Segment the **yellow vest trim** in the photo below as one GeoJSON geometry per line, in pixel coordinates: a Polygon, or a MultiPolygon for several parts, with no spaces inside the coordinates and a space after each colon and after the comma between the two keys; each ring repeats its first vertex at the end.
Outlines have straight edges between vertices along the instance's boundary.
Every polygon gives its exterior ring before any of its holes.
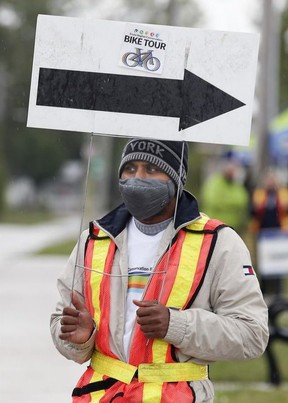
{"type": "Polygon", "coordinates": [[[152,383],[169,382],[192,381],[199,380],[208,379],[208,370],[207,366],[203,365],[199,365],[191,362],[187,362],[183,363],[177,363],[147,364],[140,364],[138,370],[138,376],[139,382],[147,382],[152,383]]]}
{"type": "Polygon", "coordinates": [[[137,370],[137,367],[119,360],[113,358],[102,354],[97,351],[95,351],[92,356],[91,362],[91,366],[96,372],[116,379],[124,383],[129,384],[132,380],[137,370]]]}
{"type": "MultiPolygon", "coordinates": [[[[204,236],[205,235],[199,233],[196,237],[193,234],[187,233],[182,249],[180,259],[178,272],[172,289],[167,302],[166,306],[181,309],[185,303],[195,276],[198,261],[204,236]]],[[[152,351],[154,363],[165,363],[167,349],[168,343],[159,339],[154,339],[153,344],[152,351]]],[[[187,228],[200,231],[203,229],[208,220],[208,216],[203,216],[198,220],[187,228]]]]}
{"type": "MultiPolygon", "coordinates": [[[[205,365],[200,365],[189,362],[184,363],[171,363],[149,364],[140,364],[138,368],[138,378],[139,382],[156,383],[173,382],[188,381],[192,381],[208,379],[208,367],[205,365]]],[[[102,354],[97,351],[93,353],[91,361],[91,366],[96,372],[116,379],[127,384],[131,382],[138,367],[132,365],[102,354]]]]}
{"type": "Polygon", "coordinates": [[[143,386],[143,395],[142,402],[145,403],[161,403],[162,397],[162,387],[163,383],[145,383],[143,386]]]}
{"type": "MultiPolygon", "coordinates": [[[[100,273],[104,273],[105,267],[105,262],[111,240],[109,239],[105,239],[101,241],[101,247],[98,248],[98,244],[96,244],[97,249],[97,253],[93,253],[92,264],[92,269],[97,270],[97,272],[92,272],[90,282],[92,290],[92,301],[94,308],[94,318],[95,322],[99,325],[101,316],[100,303],[100,286],[102,279],[103,275],[100,273]]],[[[98,236],[106,236],[106,234],[100,229],[98,236]]]]}

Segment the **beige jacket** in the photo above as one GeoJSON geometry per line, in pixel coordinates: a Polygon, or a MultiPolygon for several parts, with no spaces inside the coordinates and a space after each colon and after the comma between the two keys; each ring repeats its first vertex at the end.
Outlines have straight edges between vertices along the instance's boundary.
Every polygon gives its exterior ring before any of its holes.
{"type": "MultiPolygon", "coordinates": [[[[189,360],[202,364],[225,360],[245,360],[259,357],[264,351],[268,341],[268,319],[267,308],[262,295],[256,275],[245,275],[243,266],[251,265],[250,255],[244,243],[233,229],[226,227],[219,231],[216,244],[202,287],[191,308],[183,311],[170,308],[170,323],[165,339],[179,349],[178,358],[180,362],[189,360]]],[[[66,358],[82,363],[90,359],[94,348],[94,342],[95,332],[85,344],[81,345],[70,344],[59,339],[61,313],[64,307],[70,304],[72,279],[74,274],[75,261],[78,250],[78,265],[75,272],[74,288],[84,300],[83,283],[83,270],[79,267],[84,265],[84,248],[89,231],[84,231],[80,239],[80,245],[75,247],[68,261],[66,268],[58,280],[60,299],[57,304],[56,311],[51,317],[51,333],[56,347],[66,358]]],[[[123,342],[125,305],[127,285],[127,231],[125,227],[114,239],[117,249],[112,270],[114,274],[122,274],[124,277],[111,277],[111,313],[110,328],[112,337],[110,341],[110,345],[112,350],[120,360],[125,361],[123,342]]],[[[214,391],[210,380],[191,382],[196,395],[196,402],[213,402],[214,391]]],[[[160,243],[158,253],[159,258],[163,254],[176,231],[171,223],[166,230],[160,243]]]]}

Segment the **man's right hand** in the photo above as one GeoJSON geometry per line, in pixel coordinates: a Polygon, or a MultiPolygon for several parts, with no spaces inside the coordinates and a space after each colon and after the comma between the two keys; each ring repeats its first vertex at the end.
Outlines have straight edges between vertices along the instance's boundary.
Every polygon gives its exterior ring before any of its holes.
{"type": "Polygon", "coordinates": [[[72,302],[75,307],[65,307],[63,310],[63,315],[61,319],[61,333],[59,334],[59,338],[76,344],[82,344],[88,341],[89,337],[90,338],[94,328],[94,324],[93,319],[91,315],[87,309],[85,304],[80,301],[78,297],[76,292],[74,291],[72,295],[72,302]]]}

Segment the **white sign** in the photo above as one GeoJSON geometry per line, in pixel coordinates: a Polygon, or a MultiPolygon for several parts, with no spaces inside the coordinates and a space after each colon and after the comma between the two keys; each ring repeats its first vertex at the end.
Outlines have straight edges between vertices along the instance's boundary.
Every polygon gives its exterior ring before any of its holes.
{"type": "Polygon", "coordinates": [[[215,31],[157,25],[137,24],[111,21],[39,15],[37,25],[27,127],[34,127],[130,137],[141,137],[237,145],[249,145],[258,52],[259,38],[257,34],[215,31]]]}
{"type": "Polygon", "coordinates": [[[264,276],[279,276],[288,275],[288,232],[277,230],[265,230],[261,231],[257,241],[257,254],[258,268],[260,273],[264,276]]]}

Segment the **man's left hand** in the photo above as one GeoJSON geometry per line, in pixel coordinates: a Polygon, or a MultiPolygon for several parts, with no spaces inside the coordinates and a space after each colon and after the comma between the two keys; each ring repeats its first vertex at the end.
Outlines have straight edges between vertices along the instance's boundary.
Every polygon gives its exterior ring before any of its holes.
{"type": "Polygon", "coordinates": [[[149,301],[141,301],[133,300],[133,303],[139,307],[136,312],[137,316],[137,322],[140,326],[140,329],[144,332],[145,337],[150,338],[163,339],[167,332],[170,318],[169,309],[164,305],[155,301],[147,300],[149,301]]]}

